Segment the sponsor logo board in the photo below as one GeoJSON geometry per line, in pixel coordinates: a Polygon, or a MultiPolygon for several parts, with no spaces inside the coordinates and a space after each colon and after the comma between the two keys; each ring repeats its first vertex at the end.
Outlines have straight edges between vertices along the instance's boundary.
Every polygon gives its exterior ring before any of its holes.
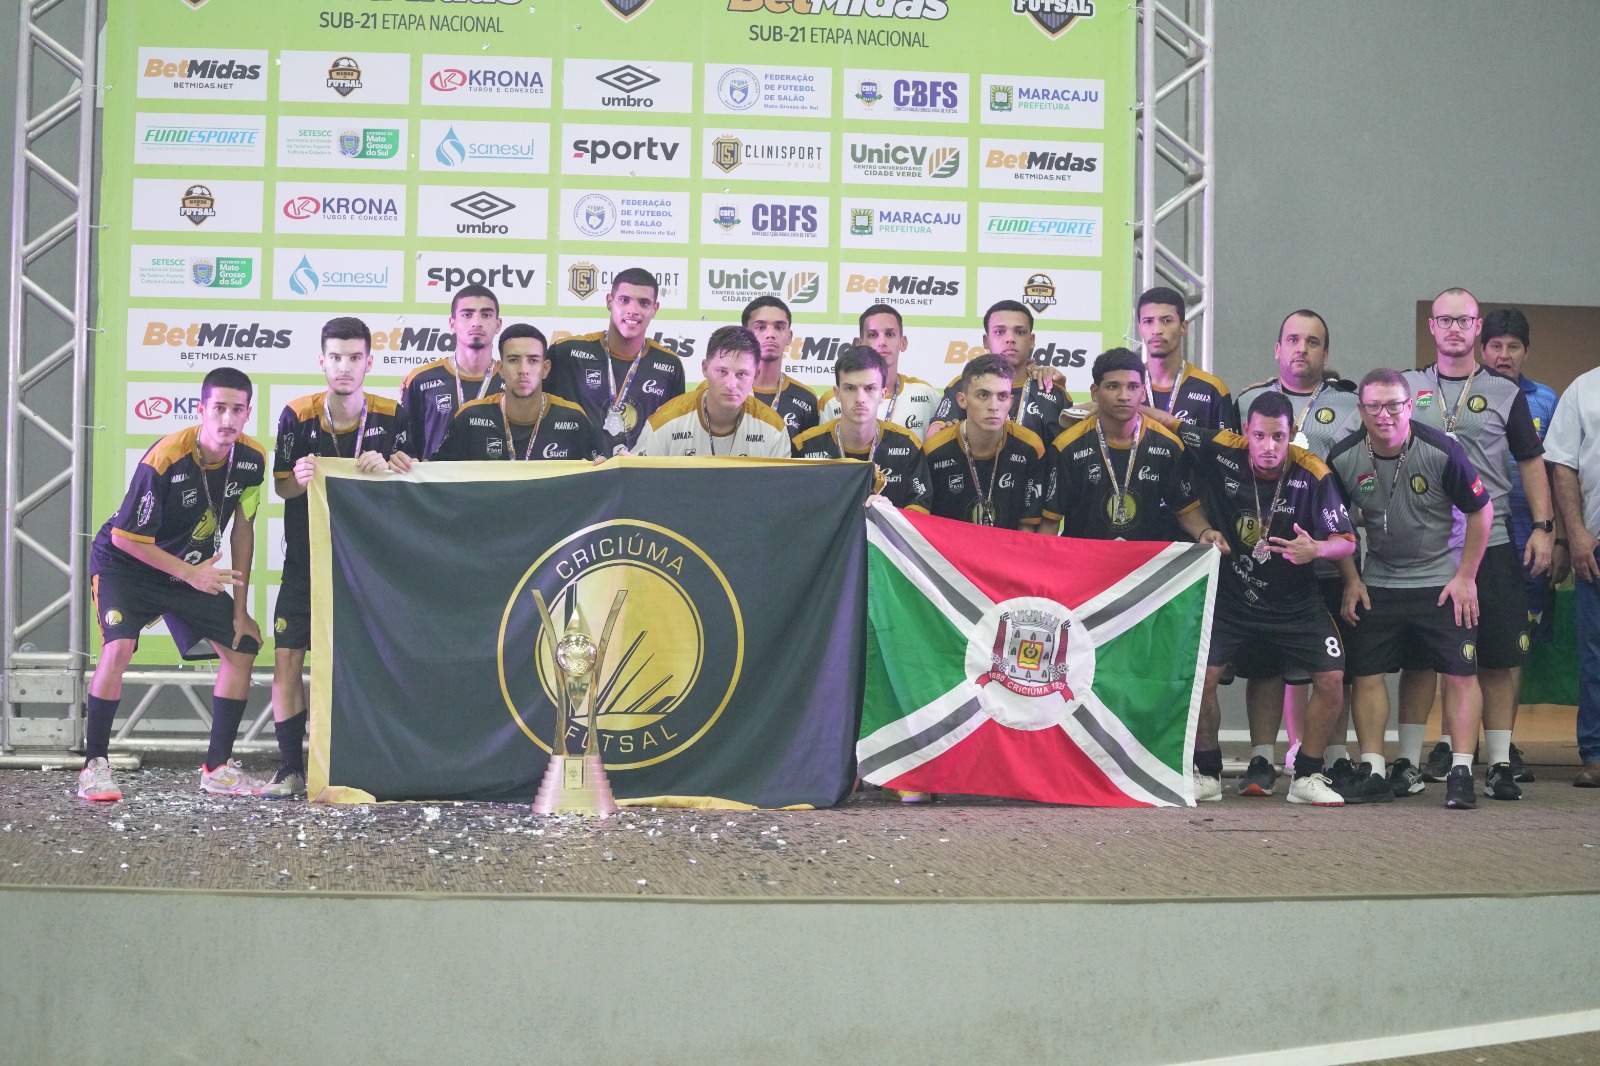
{"type": "Polygon", "coordinates": [[[782,182],[827,182],[831,180],[830,150],[831,134],[793,130],[733,130],[711,127],[704,131],[702,177],[715,180],[782,182]]]}
{"type": "Polygon", "coordinates": [[[905,313],[939,317],[965,317],[968,313],[968,273],[964,266],[910,266],[902,264],[864,264],[844,263],[839,270],[838,305],[842,312],[855,311],[880,302],[891,304],[905,313]]]}
{"type": "Polygon", "coordinates": [[[162,246],[134,245],[131,251],[129,294],[135,297],[242,299],[260,298],[260,248],[197,248],[185,246],[162,246]]]}
{"type": "Polygon", "coordinates": [[[832,114],[832,72],[829,68],[706,64],[704,70],[703,112],[707,114],[745,114],[829,118],[832,114]]]}
{"type": "Polygon", "coordinates": [[[130,434],[159,436],[185,429],[198,423],[200,419],[200,383],[196,381],[168,380],[170,381],[129,383],[127,387],[126,426],[130,434]]]}
{"type": "Polygon", "coordinates": [[[910,201],[883,199],[844,199],[840,203],[840,245],[847,248],[888,249],[940,252],[967,252],[968,209],[963,201],[910,201]]]}
{"type": "Polygon", "coordinates": [[[969,74],[961,73],[942,73],[919,71],[898,71],[845,68],[844,75],[843,117],[850,119],[965,123],[968,119],[969,74]]]}
{"type": "Polygon", "coordinates": [[[595,125],[566,123],[562,128],[561,173],[585,176],[633,177],[642,174],[655,178],[688,178],[690,174],[690,130],[686,127],[595,125]]]}
{"type": "Polygon", "coordinates": [[[964,188],[969,184],[968,160],[971,146],[966,138],[917,137],[894,135],[879,136],[847,133],[844,137],[842,160],[842,181],[849,183],[907,185],[964,188]]]}
{"type": "Polygon", "coordinates": [[[134,163],[139,164],[208,167],[246,166],[261,167],[265,160],[265,118],[261,115],[182,114],[178,113],[140,113],[136,116],[134,163]]]}
{"type": "Polygon", "coordinates": [[[421,69],[421,103],[425,105],[549,108],[552,77],[552,62],[551,58],[423,55],[421,69]]]}
{"type": "Polygon", "coordinates": [[[980,141],[980,188],[996,189],[1040,188],[1064,191],[1100,193],[1103,189],[1103,145],[1096,143],[1050,141],[1041,139],[1012,139],[1002,140],[985,138],[980,141]]]}
{"type": "Polygon", "coordinates": [[[306,168],[399,170],[406,168],[408,120],[401,118],[380,118],[341,116],[280,116],[277,121],[277,164],[282,167],[306,168]]]}
{"type": "Polygon", "coordinates": [[[463,286],[473,284],[486,286],[494,291],[501,304],[508,307],[543,307],[547,302],[547,261],[545,255],[482,251],[470,253],[452,252],[421,252],[416,257],[414,296],[416,302],[429,305],[445,303],[463,286]]]}
{"type": "Polygon", "coordinates": [[[640,60],[601,60],[568,58],[563,61],[562,82],[562,107],[567,110],[586,110],[685,113],[692,111],[693,64],[686,62],[661,62],[640,60]]]}
{"type": "Polygon", "coordinates": [[[546,190],[511,187],[455,185],[451,186],[420,186],[417,191],[417,235],[423,237],[478,237],[535,240],[544,240],[548,238],[547,195],[546,190]]]}
{"type": "Polygon", "coordinates": [[[640,267],[651,272],[658,281],[658,301],[663,308],[687,308],[688,258],[675,257],[600,256],[563,255],[559,257],[557,273],[553,279],[557,294],[557,305],[597,309],[604,315],[607,297],[615,275],[630,267],[640,267]]]}
{"type": "Polygon", "coordinates": [[[794,197],[770,195],[708,193],[702,195],[700,232],[702,245],[749,245],[773,247],[824,248],[829,246],[828,216],[829,200],[825,197],[794,197]]]}
{"type": "Polygon", "coordinates": [[[489,122],[423,119],[421,123],[418,153],[420,169],[428,171],[481,172],[543,174],[549,171],[549,125],[544,123],[489,122]]]}
{"type": "Polygon", "coordinates": [[[131,228],[137,230],[176,231],[188,233],[258,233],[262,230],[263,183],[258,181],[161,179],[135,178],[133,184],[133,195],[131,228]]]}
{"type": "Polygon", "coordinates": [[[629,241],[672,243],[688,240],[688,194],[680,192],[655,192],[635,190],[588,191],[580,189],[562,189],[560,196],[560,239],[565,240],[629,241]]]}
{"type": "Polygon", "coordinates": [[[138,52],[138,98],[171,99],[264,101],[266,97],[266,77],[268,54],[265,50],[243,50],[183,47],[141,47],[138,52]]]}
{"type": "Polygon", "coordinates": [[[1035,256],[1100,256],[1102,252],[1102,209],[1097,207],[1045,204],[979,203],[977,220],[978,252],[988,254],[1011,254],[1035,256]]]}
{"type": "Polygon", "coordinates": [[[274,230],[280,233],[346,234],[365,236],[404,236],[406,231],[406,185],[341,184],[310,182],[278,182],[274,194],[274,230]]]}
{"type": "Polygon", "coordinates": [[[982,75],[977,109],[983,125],[1044,126],[1052,128],[1104,129],[1104,81],[1097,79],[1079,79],[982,75]]]}
{"type": "Polygon", "coordinates": [[[278,100],[289,102],[371,104],[404,106],[410,102],[410,55],[401,53],[335,52],[285,50],[278,55],[278,100]]]}
{"type": "Polygon", "coordinates": [[[403,298],[404,256],[402,252],[365,249],[278,247],[274,256],[273,298],[278,300],[344,302],[358,307],[363,302],[400,302],[403,298]]]}
{"type": "Polygon", "coordinates": [[[701,259],[699,263],[699,305],[700,309],[741,312],[751,300],[764,296],[774,296],[784,300],[793,311],[826,312],[829,267],[826,262],[791,262],[701,259]]]}
{"type": "Polygon", "coordinates": [[[1099,321],[1102,316],[1102,276],[1099,270],[1063,270],[1052,266],[1035,269],[983,267],[978,268],[978,303],[985,308],[1002,299],[1019,300],[1032,310],[1036,318],[1060,321],[1099,321]]]}

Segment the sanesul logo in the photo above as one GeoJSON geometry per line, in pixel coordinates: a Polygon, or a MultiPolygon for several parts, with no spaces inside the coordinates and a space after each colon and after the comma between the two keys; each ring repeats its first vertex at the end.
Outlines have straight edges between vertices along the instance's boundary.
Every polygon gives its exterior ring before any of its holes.
{"type": "Polygon", "coordinates": [[[420,165],[423,170],[448,170],[536,174],[547,173],[549,164],[549,126],[545,123],[517,123],[423,120],[420,165]]]}
{"type": "Polygon", "coordinates": [[[396,302],[402,299],[403,261],[401,252],[370,250],[280,248],[277,252],[274,298],[281,299],[345,300],[354,297],[374,302],[396,302]]]}

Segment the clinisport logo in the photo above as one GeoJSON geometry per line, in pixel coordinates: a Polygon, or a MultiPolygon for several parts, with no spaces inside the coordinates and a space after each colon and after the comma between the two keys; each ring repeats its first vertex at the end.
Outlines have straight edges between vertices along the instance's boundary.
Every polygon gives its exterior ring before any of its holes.
{"type": "Polygon", "coordinates": [[[560,679],[533,595],[538,589],[563,634],[581,630],[598,642],[620,591],[625,593],[596,682],[593,720],[586,707],[574,710],[567,737],[568,750],[583,750],[590,728],[598,728],[601,753],[609,770],[626,770],[658,764],[681,754],[716,726],[741,677],[746,649],[741,608],[728,580],[713,558],[687,537],[654,523],[617,519],[579,530],[540,556],[524,574],[507,603],[501,619],[497,657],[502,696],[513,720],[539,749],[550,751],[560,679]]]}

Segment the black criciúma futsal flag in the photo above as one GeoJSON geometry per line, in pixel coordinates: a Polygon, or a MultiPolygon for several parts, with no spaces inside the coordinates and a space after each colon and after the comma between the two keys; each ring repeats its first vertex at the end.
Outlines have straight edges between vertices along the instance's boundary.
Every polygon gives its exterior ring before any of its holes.
{"type": "MultiPolygon", "coordinates": [[[[774,460],[621,458],[597,467],[571,463],[428,463],[403,476],[358,474],[352,461],[323,461],[312,487],[313,662],[310,795],[323,800],[532,800],[548,762],[558,684],[533,592],[541,591],[559,629],[582,623],[598,641],[618,590],[627,591],[597,682],[599,737],[613,791],[620,802],[767,807],[834,805],[850,791],[863,681],[866,583],[864,502],[872,486],[867,463],[774,460]]],[[[569,727],[569,751],[581,754],[589,723],[584,716],[569,727]]]]}

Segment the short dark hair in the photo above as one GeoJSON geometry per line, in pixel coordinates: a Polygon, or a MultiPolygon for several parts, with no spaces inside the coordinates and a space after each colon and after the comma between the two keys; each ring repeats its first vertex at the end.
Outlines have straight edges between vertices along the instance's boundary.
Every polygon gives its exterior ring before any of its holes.
{"type": "Polygon", "coordinates": [[[1186,303],[1184,298],[1177,290],[1164,286],[1158,286],[1149,289],[1142,293],[1136,305],[1136,315],[1145,305],[1166,305],[1176,307],[1180,322],[1186,319],[1186,303]]]}
{"type": "Polygon", "coordinates": [[[741,326],[748,327],[752,317],[758,311],[764,308],[771,307],[782,311],[786,321],[792,325],[793,319],[792,314],[787,304],[781,299],[773,295],[763,295],[750,301],[743,310],[741,318],[741,326]]]}
{"type": "Polygon", "coordinates": [[[1249,407],[1246,417],[1246,424],[1252,418],[1258,415],[1269,420],[1281,418],[1287,419],[1292,427],[1294,422],[1294,408],[1286,396],[1276,390],[1267,390],[1258,395],[1249,407]]]}
{"type": "Polygon", "coordinates": [[[741,326],[730,325],[717,328],[709,337],[706,348],[706,358],[710,359],[722,353],[746,353],[759,360],[760,350],[760,343],[751,331],[741,326]]]}
{"type": "Polygon", "coordinates": [[[1360,380],[1357,391],[1358,400],[1364,401],[1365,389],[1371,385],[1383,385],[1400,387],[1405,393],[1408,399],[1411,398],[1411,391],[1405,378],[1399,371],[1389,368],[1378,368],[1370,371],[1360,380]]]}
{"type": "Polygon", "coordinates": [[[546,336],[536,327],[527,323],[515,323],[501,331],[498,338],[498,349],[503,355],[506,344],[508,340],[529,338],[537,340],[548,357],[549,344],[546,336]]]}
{"type": "Polygon", "coordinates": [[[647,269],[639,267],[630,267],[619,272],[613,277],[610,292],[614,294],[621,285],[625,284],[651,289],[652,299],[658,299],[659,293],[659,285],[656,276],[647,269]]]}
{"type": "Polygon", "coordinates": [[[1030,333],[1034,325],[1034,316],[1030,309],[1022,303],[1012,300],[1001,300],[992,305],[985,313],[983,317],[983,328],[986,336],[989,328],[991,316],[999,312],[1020,312],[1026,316],[1030,333]]]}
{"type": "Polygon", "coordinates": [[[1282,341],[1283,329],[1289,318],[1300,316],[1316,318],[1322,326],[1324,333],[1324,348],[1331,348],[1331,331],[1323,316],[1313,310],[1302,308],[1291,312],[1285,316],[1280,325],[1278,340],[1282,341]]]}
{"type": "Polygon", "coordinates": [[[902,332],[904,328],[902,314],[894,307],[884,303],[878,303],[872,305],[862,312],[858,319],[858,336],[864,336],[866,321],[871,317],[882,314],[889,314],[893,316],[902,332]]]}
{"type": "Polygon", "coordinates": [[[1483,318],[1481,341],[1485,344],[1496,337],[1509,336],[1515,337],[1526,347],[1530,346],[1530,331],[1528,319],[1520,309],[1513,307],[1496,309],[1483,318]]]}
{"type": "Polygon", "coordinates": [[[372,346],[370,329],[363,320],[355,317],[337,317],[327,321],[322,328],[319,342],[324,351],[326,342],[331,339],[339,340],[361,339],[364,343],[369,354],[372,346]]]}
{"type": "Polygon", "coordinates": [[[835,363],[835,376],[836,384],[842,380],[842,374],[864,370],[876,370],[880,377],[880,385],[887,384],[888,364],[879,353],[871,347],[859,345],[848,345],[841,349],[835,363]]]}
{"type": "Polygon", "coordinates": [[[458,290],[452,298],[451,307],[451,317],[455,315],[459,303],[462,299],[471,297],[488,298],[493,302],[496,317],[499,317],[499,304],[498,299],[494,292],[485,286],[476,284],[470,284],[458,290]]]}
{"type": "Polygon", "coordinates": [[[964,366],[960,381],[959,390],[964,394],[973,380],[983,376],[1000,376],[1011,382],[1013,378],[1013,371],[1009,363],[1001,357],[993,355],[984,355],[971,360],[964,366]]]}
{"type": "Polygon", "coordinates": [[[1097,357],[1091,368],[1093,385],[1099,385],[1107,373],[1119,371],[1133,371],[1137,373],[1142,383],[1146,378],[1146,369],[1143,361],[1129,349],[1121,346],[1107,350],[1097,357]]]}
{"type": "Polygon", "coordinates": [[[218,388],[231,389],[245,392],[248,398],[253,399],[253,384],[248,375],[234,367],[223,366],[215,368],[208,372],[202,382],[200,395],[203,405],[211,392],[218,388]]]}

